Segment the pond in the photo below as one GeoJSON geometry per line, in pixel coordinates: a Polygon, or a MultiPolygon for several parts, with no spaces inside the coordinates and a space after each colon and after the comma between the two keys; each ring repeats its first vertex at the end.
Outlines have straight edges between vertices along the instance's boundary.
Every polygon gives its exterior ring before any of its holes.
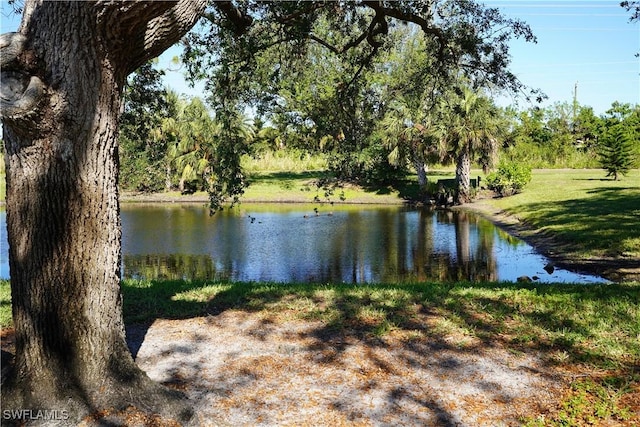
{"type": "MultiPolygon", "coordinates": [[[[544,268],[549,261],[534,251],[532,247],[497,228],[489,221],[469,213],[431,210],[401,206],[246,204],[209,216],[207,208],[198,205],[162,204],[122,204],[123,276],[129,278],[195,279],[225,279],[245,281],[306,282],[341,282],[352,283],[383,282],[396,283],[422,281],[515,281],[521,276],[535,277],[542,282],[573,282],[582,283],[607,282],[601,278],[558,269],[549,274],[544,268]]],[[[0,278],[9,278],[6,236],[5,211],[0,211],[0,278]]]]}

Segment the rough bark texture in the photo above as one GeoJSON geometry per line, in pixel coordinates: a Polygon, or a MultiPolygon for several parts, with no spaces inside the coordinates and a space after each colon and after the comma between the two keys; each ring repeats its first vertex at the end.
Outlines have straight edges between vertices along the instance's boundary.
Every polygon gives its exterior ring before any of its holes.
{"type": "Polygon", "coordinates": [[[418,182],[421,191],[424,191],[428,183],[426,166],[425,162],[420,157],[416,155],[414,158],[414,166],[416,170],[417,174],[418,182]]]}
{"type": "Polygon", "coordinates": [[[456,171],[457,187],[456,204],[462,204],[467,203],[471,200],[470,179],[471,160],[469,151],[467,147],[464,147],[458,156],[456,163],[456,171]]]}
{"type": "Polygon", "coordinates": [[[22,51],[3,68],[22,76],[36,76],[45,86],[40,100],[19,114],[3,114],[7,184],[7,221],[14,325],[16,330],[16,357],[13,375],[2,384],[3,409],[65,410],[59,424],[75,425],[82,416],[109,408],[135,407],[185,417],[181,404],[174,404],[175,396],[151,382],[135,364],[125,342],[120,285],[120,227],[117,182],[118,175],[117,130],[121,88],[129,72],[177,41],[196,22],[205,2],[141,2],[30,2],[26,4],[20,32],[26,39],[22,51]]]}

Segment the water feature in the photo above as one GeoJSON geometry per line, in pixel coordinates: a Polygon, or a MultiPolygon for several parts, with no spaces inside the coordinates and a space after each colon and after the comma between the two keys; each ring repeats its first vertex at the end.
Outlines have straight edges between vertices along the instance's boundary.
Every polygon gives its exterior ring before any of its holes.
{"type": "MultiPolygon", "coordinates": [[[[398,206],[382,206],[247,204],[209,216],[207,209],[199,205],[157,204],[122,204],[123,272],[125,277],[179,279],[221,279],[288,282],[346,282],[351,283],[471,280],[476,281],[500,280],[515,281],[521,276],[535,277],[541,282],[604,282],[602,278],[556,269],[550,274],[543,270],[548,261],[523,242],[510,236],[480,217],[464,212],[436,211],[398,206]]],[[[0,278],[9,278],[6,236],[5,212],[0,210],[0,278]]]]}

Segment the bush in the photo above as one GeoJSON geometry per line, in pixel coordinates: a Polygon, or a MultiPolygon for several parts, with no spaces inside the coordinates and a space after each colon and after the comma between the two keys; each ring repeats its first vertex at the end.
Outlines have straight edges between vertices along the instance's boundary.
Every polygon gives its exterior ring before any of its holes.
{"type": "Polygon", "coordinates": [[[506,163],[499,166],[498,170],[491,173],[486,177],[488,188],[494,191],[503,197],[515,194],[520,193],[525,186],[531,181],[531,167],[517,163],[506,163]]]}

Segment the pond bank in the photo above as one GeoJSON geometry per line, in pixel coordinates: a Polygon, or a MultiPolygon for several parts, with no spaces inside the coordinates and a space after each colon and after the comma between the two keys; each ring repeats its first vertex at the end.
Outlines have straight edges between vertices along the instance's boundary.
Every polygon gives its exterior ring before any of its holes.
{"type": "Polygon", "coordinates": [[[595,257],[585,258],[580,256],[574,251],[569,243],[560,241],[556,236],[531,226],[517,216],[500,209],[491,203],[491,199],[480,199],[471,203],[452,208],[472,212],[482,216],[510,234],[528,243],[539,253],[550,259],[557,266],[572,271],[596,275],[617,282],[625,282],[640,281],[640,260],[633,258],[609,257],[595,257]]]}
{"type": "MultiPolygon", "coordinates": [[[[396,194],[378,194],[362,191],[352,190],[344,201],[339,200],[339,196],[335,196],[319,201],[321,202],[314,201],[313,193],[300,191],[296,192],[290,190],[275,194],[260,195],[256,192],[252,192],[244,195],[241,199],[241,203],[305,203],[309,204],[316,203],[359,204],[400,205],[408,203],[408,201],[401,198],[396,194]]],[[[183,195],[178,192],[158,193],[141,193],[123,192],[120,196],[120,203],[196,203],[209,204],[209,199],[208,194],[204,192],[183,195]]]]}

